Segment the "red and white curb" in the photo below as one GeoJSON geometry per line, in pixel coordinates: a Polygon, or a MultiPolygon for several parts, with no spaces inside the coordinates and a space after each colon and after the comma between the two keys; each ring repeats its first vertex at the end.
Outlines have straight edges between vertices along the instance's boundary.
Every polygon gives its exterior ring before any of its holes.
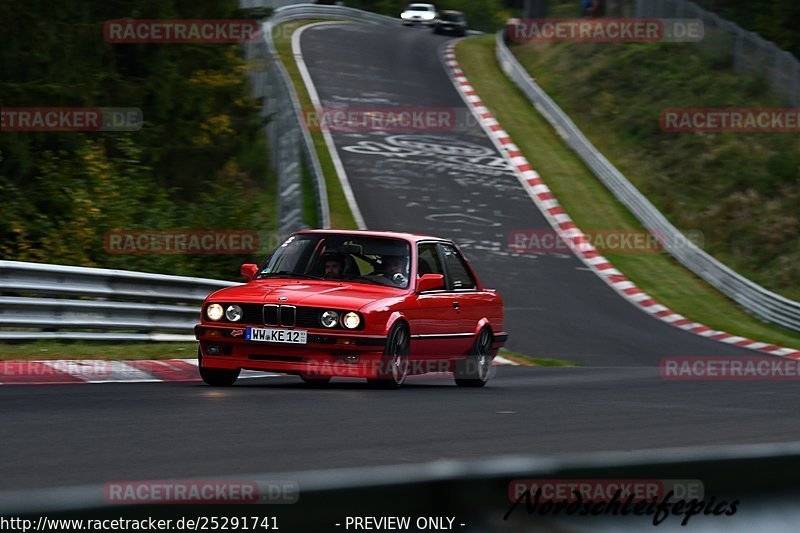
{"type": "Polygon", "coordinates": [[[522,185],[551,225],[584,263],[619,294],[645,312],[676,327],[707,338],[773,355],[800,360],[800,351],[729,334],[689,320],[659,303],[629,280],[592,246],[587,238],[560,205],[542,179],[479,97],[459,66],[455,54],[455,41],[445,45],[444,60],[454,85],[471,111],[503,156],[511,166],[522,185]]]}
{"type": "MultiPolygon", "coordinates": [[[[186,382],[196,382],[201,380],[198,372],[196,359],[143,360],[50,360],[28,361],[0,361],[0,385],[64,384],[109,383],[186,382]]],[[[240,378],[274,377],[282,374],[247,371],[242,371],[240,378]]]]}
{"type": "MultiPolygon", "coordinates": [[[[92,360],[0,361],[0,385],[18,385],[124,383],[184,382],[196,382],[201,381],[197,367],[197,359],[133,360],[92,360]]],[[[285,376],[287,374],[242,370],[239,379],[285,376]]],[[[512,361],[497,355],[493,364],[498,365],[518,365],[512,361]]]]}

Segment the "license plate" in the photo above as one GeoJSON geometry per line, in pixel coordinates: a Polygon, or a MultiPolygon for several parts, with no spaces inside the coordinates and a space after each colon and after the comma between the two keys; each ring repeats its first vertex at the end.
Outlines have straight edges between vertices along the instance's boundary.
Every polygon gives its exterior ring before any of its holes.
{"type": "Polygon", "coordinates": [[[284,329],[264,328],[246,327],[246,340],[250,341],[283,343],[296,344],[307,344],[307,331],[303,330],[292,330],[284,329]]]}

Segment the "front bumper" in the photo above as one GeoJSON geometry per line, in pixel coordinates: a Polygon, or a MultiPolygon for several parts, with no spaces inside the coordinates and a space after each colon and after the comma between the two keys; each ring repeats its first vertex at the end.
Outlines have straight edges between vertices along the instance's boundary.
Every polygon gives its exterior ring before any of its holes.
{"type": "Polygon", "coordinates": [[[218,326],[202,324],[195,326],[195,336],[200,343],[203,367],[218,369],[242,369],[277,372],[314,377],[324,377],[333,376],[363,378],[377,377],[385,373],[382,358],[386,342],[386,335],[372,335],[341,331],[333,332],[308,330],[308,343],[303,345],[248,341],[244,337],[245,327],[218,326]]]}
{"type": "Polygon", "coordinates": [[[439,31],[444,33],[461,34],[466,32],[466,28],[464,26],[452,24],[445,24],[439,23],[436,27],[439,31]]]}
{"type": "Polygon", "coordinates": [[[427,19],[416,18],[412,19],[402,19],[404,25],[416,25],[431,26],[435,21],[431,19],[427,19]]]}

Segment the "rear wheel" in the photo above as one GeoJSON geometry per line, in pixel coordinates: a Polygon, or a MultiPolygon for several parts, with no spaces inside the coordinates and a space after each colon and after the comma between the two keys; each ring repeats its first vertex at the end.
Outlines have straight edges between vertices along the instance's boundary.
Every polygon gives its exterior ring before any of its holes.
{"type": "Polygon", "coordinates": [[[236,381],[240,373],[240,369],[233,370],[221,369],[214,369],[204,368],[202,364],[202,354],[200,349],[198,347],[198,366],[200,375],[202,379],[207,385],[214,386],[232,386],[236,381]]]}
{"type": "Polygon", "coordinates": [[[396,389],[400,387],[404,382],[408,374],[409,366],[408,359],[410,343],[410,337],[407,327],[403,324],[397,324],[392,329],[387,341],[387,345],[384,351],[379,370],[380,378],[370,379],[367,380],[370,385],[381,388],[396,389]]]}
{"type": "Polygon", "coordinates": [[[491,348],[492,340],[492,336],[491,332],[488,328],[484,328],[479,332],[469,356],[465,359],[457,362],[454,376],[457,385],[463,387],[484,387],[491,377],[492,371],[492,352],[491,348]]]}

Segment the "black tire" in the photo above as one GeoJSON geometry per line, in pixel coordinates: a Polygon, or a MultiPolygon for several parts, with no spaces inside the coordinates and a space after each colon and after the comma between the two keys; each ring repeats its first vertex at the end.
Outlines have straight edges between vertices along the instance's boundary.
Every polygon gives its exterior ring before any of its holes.
{"type": "Polygon", "coordinates": [[[492,334],[489,328],[484,328],[479,332],[472,349],[470,355],[466,358],[457,362],[454,376],[456,384],[461,387],[482,387],[486,385],[493,375],[492,359],[493,359],[491,347],[492,341],[492,334]]]}
{"type": "Polygon", "coordinates": [[[380,378],[372,378],[367,380],[370,385],[374,387],[388,389],[398,389],[404,382],[408,374],[409,366],[408,358],[410,346],[410,337],[408,329],[404,324],[396,324],[392,329],[387,339],[387,343],[379,369],[380,378]]]}
{"type": "Polygon", "coordinates": [[[329,384],[331,377],[310,377],[301,375],[300,377],[304,383],[314,387],[321,387],[329,384]]]}
{"type": "Polygon", "coordinates": [[[226,387],[231,386],[235,383],[238,378],[240,373],[240,369],[233,370],[217,369],[210,369],[202,367],[202,355],[200,350],[198,347],[198,367],[201,378],[207,385],[212,386],[226,387]]]}

